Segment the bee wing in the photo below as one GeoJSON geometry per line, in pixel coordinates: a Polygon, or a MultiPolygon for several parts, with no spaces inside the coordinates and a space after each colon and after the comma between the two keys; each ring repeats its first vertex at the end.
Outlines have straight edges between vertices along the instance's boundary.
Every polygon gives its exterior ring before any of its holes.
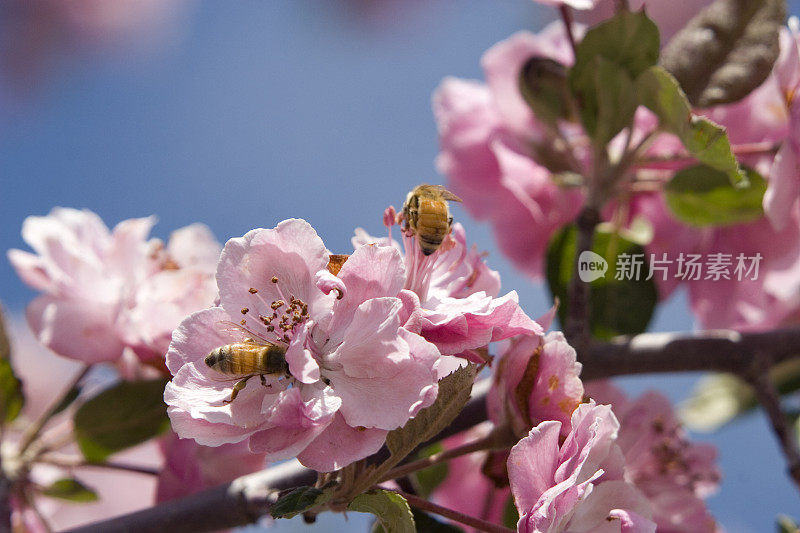
{"type": "Polygon", "coordinates": [[[241,341],[248,338],[253,340],[253,342],[263,345],[274,345],[275,343],[269,341],[261,335],[254,332],[245,326],[229,321],[220,321],[221,329],[229,334],[234,339],[241,341]]]}
{"type": "Polygon", "coordinates": [[[441,186],[437,186],[438,189],[439,187],[440,192],[445,200],[449,201],[462,202],[462,201],[458,196],[441,186]]]}
{"type": "Polygon", "coordinates": [[[415,190],[420,190],[420,192],[430,191],[434,191],[441,196],[443,200],[449,201],[462,202],[462,200],[456,195],[445,188],[444,186],[440,185],[423,184],[419,186],[415,190]]]}

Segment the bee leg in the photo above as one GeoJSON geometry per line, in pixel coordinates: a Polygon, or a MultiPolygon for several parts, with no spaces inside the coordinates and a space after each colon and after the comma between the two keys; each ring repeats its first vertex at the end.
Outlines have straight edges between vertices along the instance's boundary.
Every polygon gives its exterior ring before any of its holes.
{"type": "Polygon", "coordinates": [[[262,386],[268,387],[266,386],[268,386],[266,382],[265,376],[262,374],[259,375],[262,386]]]}
{"type": "Polygon", "coordinates": [[[243,379],[237,382],[233,387],[231,395],[228,400],[223,400],[223,404],[228,404],[233,402],[238,395],[239,392],[245,388],[247,381],[253,376],[248,376],[243,379]]]}

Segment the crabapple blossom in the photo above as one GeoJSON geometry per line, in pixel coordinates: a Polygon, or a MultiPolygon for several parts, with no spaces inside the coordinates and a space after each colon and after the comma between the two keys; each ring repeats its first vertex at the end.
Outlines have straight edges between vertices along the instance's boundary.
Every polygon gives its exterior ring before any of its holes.
{"type": "Polygon", "coordinates": [[[561,445],[562,423],[557,421],[542,422],[531,430],[529,434],[512,448],[507,462],[510,485],[520,517],[517,528],[520,533],[543,532],[655,532],[655,524],[651,521],[652,511],[647,498],[635,487],[624,479],[624,460],[617,439],[619,424],[609,406],[592,403],[579,405],[572,415],[571,429],[561,445]]]}
{"type": "MultiPolygon", "coordinates": [[[[538,34],[519,32],[485,52],[482,61],[487,83],[449,78],[444,80],[433,95],[433,109],[438,128],[441,150],[437,160],[438,170],[447,176],[450,188],[462,198],[465,207],[474,218],[490,220],[501,250],[522,271],[536,279],[542,276],[542,262],[550,235],[577,216],[583,195],[578,189],[560,187],[553,181],[551,172],[534,160],[534,147],[547,145],[549,138],[545,128],[534,116],[518,90],[518,77],[520,69],[529,58],[536,56],[551,58],[567,66],[573,62],[572,52],[562,24],[553,22],[538,34]]],[[[565,136],[574,137],[577,132],[574,127],[563,126],[565,136]]]]}
{"type": "MultiPolygon", "coordinates": [[[[441,353],[475,359],[471,351],[492,342],[523,333],[537,334],[542,332],[541,326],[527,316],[519,306],[516,292],[512,291],[501,297],[497,296],[500,290],[500,278],[496,271],[490,270],[475,247],[467,247],[464,227],[456,222],[440,248],[430,256],[423,256],[414,235],[402,232],[403,246],[407,277],[399,296],[413,312],[407,312],[406,329],[418,333],[437,346],[441,353]]],[[[352,242],[356,249],[372,243],[401,250],[400,244],[390,238],[375,238],[358,228],[352,242]]],[[[390,234],[392,223],[389,219],[390,234]]]]}
{"type": "Polygon", "coordinates": [[[29,324],[39,340],[58,354],[89,363],[120,360],[124,353],[134,353],[142,362],[163,361],[172,331],[187,314],[213,304],[215,290],[213,274],[219,247],[207,227],[197,224],[175,231],[166,246],[157,239],[146,239],[155,221],[154,217],[124,220],[110,231],[97,215],[88,210],[56,208],[46,217],[28,217],[23,224],[22,235],[35,253],[13,249],[8,252],[10,262],[24,282],[43,293],[29,305],[26,312],[29,324]]]}
{"type": "Polygon", "coordinates": [[[583,400],[583,385],[579,377],[582,366],[577,360],[575,351],[566,341],[561,332],[552,332],[544,336],[523,335],[511,338],[494,364],[493,386],[487,398],[487,407],[490,419],[497,426],[509,426],[518,439],[527,435],[531,428],[544,421],[553,420],[561,422],[564,436],[570,429],[570,421],[573,411],[583,400]]]}
{"type": "Polygon", "coordinates": [[[185,319],[174,333],[166,363],[174,377],[164,392],[174,430],[178,435],[211,446],[248,441],[250,449],[271,461],[297,456],[302,464],[321,471],[333,471],[379,450],[388,431],[401,426],[436,398],[439,352],[434,345],[403,327],[402,314],[411,312],[397,296],[407,279],[402,257],[393,247],[361,246],[344,263],[336,276],[328,269],[330,254],[313,228],[304,220],[290,219],[271,229],[257,229],[226,243],[218,268],[219,306],[198,312],[185,319]],[[233,382],[204,363],[211,350],[247,338],[255,342],[278,344],[286,348],[287,374],[248,380],[234,401],[230,401],[233,382]]]}
{"type": "Polygon", "coordinates": [[[173,431],[160,438],[158,444],[165,461],[159,473],[155,502],[161,502],[181,497],[224,483],[229,482],[239,477],[262,469],[266,466],[263,454],[251,453],[245,442],[230,444],[224,444],[218,447],[209,447],[200,445],[192,439],[180,439],[173,431]]]}
{"type": "MultiPolygon", "coordinates": [[[[753,222],[722,227],[694,228],[680,223],[672,216],[660,195],[649,194],[638,196],[633,203],[633,212],[646,218],[653,226],[653,238],[646,251],[658,259],[665,255],[672,263],[666,277],[658,272],[654,277],[659,287],[660,298],[664,299],[680,284],[687,286],[692,310],[704,328],[732,328],[740,330],[760,330],[795,321],[800,307],[800,210],[795,206],[789,223],[778,232],[764,216],[753,222]],[[709,276],[707,272],[689,275],[686,269],[682,280],[678,273],[679,260],[691,256],[704,257],[717,253],[730,254],[730,270],[728,278],[709,276]],[[739,258],[756,257],[760,255],[757,274],[739,276],[735,271],[739,258]]],[[[751,261],[744,261],[745,268],[749,268],[751,261]]]]}
{"type": "MultiPolygon", "coordinates": [[[[769,176],[769,185],[764,197],[764,205],[765,213],[777,230],[783,229],[791,217],[792,209],[798,202],[800,195],[800,104],[797,100],[797,91],[800,86],[800,52],[797,47],[800,37],[797,18],[793,17],[789,22],[789,27],[782,30],[780,37],[780,55],[775,64],[770,81],[774,80],[779,92],[779,97],[785,100],[786,109],[788,109],[788,133],[777,154],[769,176]]],[[[783,106],[777,104],[772,107],[783,110],[783,106]]]]}
{"type": "Polygon", "coordinates": [[[635,485],[649,500],[653,511],[653,520],[657,525],[659,531],[684,532],[712,532],[718,530],[715,521],[708,511],[703,500],[717,488],[721,476],[715,463],[716,449],[711,445],[690,442],[685,432],[676,418],[672,407],[666,397],[656,392],[649,392],[632,401],[607,381],[588,383],[587,390],[594,400],[610,403],[620,423],[617,442],[625,458],[625,479],[635,485]]]}

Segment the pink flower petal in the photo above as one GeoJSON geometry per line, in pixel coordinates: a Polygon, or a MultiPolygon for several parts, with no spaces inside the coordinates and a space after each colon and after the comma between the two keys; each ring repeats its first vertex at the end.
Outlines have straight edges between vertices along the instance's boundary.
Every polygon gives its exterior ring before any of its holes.
{"type": "Polygon", "coordinates": [[[59,354],[88,363],[94,363],[117,360],[121,355],[124,345],[116,333],[114,325],[116,309],[84,302],[64,300],[48,296],[40,296],[28,305],[26,314],[30,327],[41,343],[59,354]]]}
{"type": "Polygon", "coordinates": [[[355,428],[347,424],[341,414],[337,414],[325,430],[300,453],[296,458],[305,466],[321,472],[330,472],[377,452],[383,444],[388,431],[366,428],[355,428]]]}

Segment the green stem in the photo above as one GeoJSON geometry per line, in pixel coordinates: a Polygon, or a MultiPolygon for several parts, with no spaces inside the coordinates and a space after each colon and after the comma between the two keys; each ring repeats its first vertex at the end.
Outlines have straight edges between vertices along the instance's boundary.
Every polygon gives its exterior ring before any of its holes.
{"type": "Polygon", "coordinates": [[[91,368],[89,365],[84,365],[72,380],[68,387],[65,388],[63,393],[38,420],[33,423],[23,435],[21,442],[19,454],[22,455],[37,438],[46,424],[56,413],[59,409],[61,405],[70,393],[80,382],[84,378],[91,368]]]}

